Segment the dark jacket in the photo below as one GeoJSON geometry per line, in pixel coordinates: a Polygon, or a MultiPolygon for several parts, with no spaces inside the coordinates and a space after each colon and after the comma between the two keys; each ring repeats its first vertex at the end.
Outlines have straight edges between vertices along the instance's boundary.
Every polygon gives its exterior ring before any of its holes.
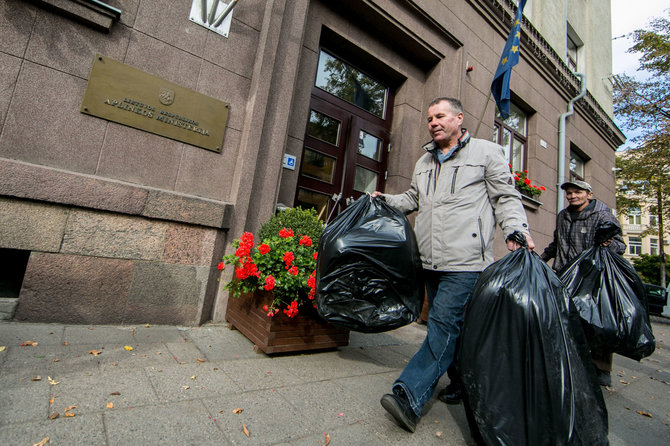
{"type": "MultiPolygon", "coordinates": [[[[594,246],[594,236],[599,225],[605,222],[612,222],[620,226],[609,207],[600,201],[592,199],[586,208],[574,216],[567,207],[558,214],[553,241],[545,249],[541,256],[544,261],[554,258],[553,270],[559,271],[567,264],[585,250],[594,246]]],[[[619,254],[624,254],[626,246],[621,235],[617,235],[609,246],[611,250],[619,254]]]]}

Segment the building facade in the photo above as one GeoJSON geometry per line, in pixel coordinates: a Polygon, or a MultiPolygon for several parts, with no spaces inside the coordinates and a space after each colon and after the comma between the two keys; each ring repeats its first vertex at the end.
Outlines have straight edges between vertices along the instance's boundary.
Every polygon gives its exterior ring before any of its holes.
{"type": "Polygon", "coordinates": [[[650,212],[650,206],[655,203],[648,203],[636,209],[629,209],[627,213],[620,213],[618,218],[622,228],[622,234],[627,247],[624,257],[630,261],[634,258],[644,254],[658,256],[663,251],[666,255],[670,254],[670,234],[666,227],[664,233],[662,243],[659,234],[658,216],[650,212]]]}
{"type": "MultiPolygon", "coordinates": [[[[215,267],[242,231],[255,231],[281,205],[315,207],[324,220],[340,211],[349,201],[375,189],[395,193],[406,190],[422,144],[429,140],[425,122],[427,103],[439,96],[459,97],[466,110],[464,124],[476,136],[501,142],[515,170],[527,170],[533,181],[547,190],[539,197],[523,200],[538,251],[551,241],[557,210],[565,205],[557,184],[573,175],[591,182],[599,199],[614,208],[614,153],[625,137],[611,120],[612,100],[606,81],[611,69],[609,1],[568,0],[552,7],[530,0],[521,29],[521,56],[511,75],[512,115],[502,122],[488,91],[517,7],[509,0],[340,0],[240,0],[234,8],[225,33],[201,25],[211,2],[185,0],[70,2],[6,0],[0,6],[0,244],[5,294],[15,306],[15,320],[87,323],[167,323],[190,324],[224,320],[228,296],[221,287],[231,274],[215,267]],[[131,71],[149,84],[151,104],[120,93],[119,108],[147,117],[186,95],[226,103],[227,116],[216,121],[225,132],[220,145],[209,151],[161,128],[150,130],[91,113],[84,99],[96,81],[95,63],[110,60],[121,62],[123,76],[131,71]],[[580,94],[581,84],[573,69],[586,72],[586,90],[568,117],[569,103],[580,94]]],[[[171,122],[184,131],[199,128],[197,120],[168,111],[171,122]]],[[[135,82],[120,83],[119,90],[136,88],[135,82]]],[[[504,243],[499,241],[496,254],[505,255],[504,243]]]]}

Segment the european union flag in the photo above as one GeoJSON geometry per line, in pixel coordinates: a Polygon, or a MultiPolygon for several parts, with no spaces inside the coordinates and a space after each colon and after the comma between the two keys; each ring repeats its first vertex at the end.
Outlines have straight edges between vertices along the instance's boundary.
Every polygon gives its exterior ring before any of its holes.
{"type": "Polygon", "coordinates": [[[510,104],[510,82],[512,67],[517,64],[519,59],[520,35],[520,31],[523,8],[524,8],[527,0],[520,0],[513,25],[501,56],[500,61],[493,79],[491,86],[491,91],[503,119],[505,119],[509,116],[510,104]]]}

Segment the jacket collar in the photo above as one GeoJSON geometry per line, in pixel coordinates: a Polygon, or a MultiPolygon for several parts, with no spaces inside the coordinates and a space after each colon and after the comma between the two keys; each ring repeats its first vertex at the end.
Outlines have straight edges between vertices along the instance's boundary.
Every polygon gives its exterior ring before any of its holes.
{"type": "MultiPolygon", "coordinates": [[[[461,135],[458,140],[456,145],[452,147],[449,152],[449,156],[447,159],[454,155],[457,152],[468,144],[471,138],[469,133],[467,129],[463,128],[461,130],[461,135]]],[[[423,146],[423,149],[430,153],[432,153],[434,158],[439,162],[438,153],[440,149],[434,141],[430,141],[423,146]]]]}

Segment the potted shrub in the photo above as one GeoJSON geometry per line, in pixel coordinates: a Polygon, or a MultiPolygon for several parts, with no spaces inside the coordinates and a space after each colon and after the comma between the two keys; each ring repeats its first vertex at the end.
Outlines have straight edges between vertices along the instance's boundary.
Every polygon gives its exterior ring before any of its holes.
{"type": "Polygon", "coordinates": [[[316,267],[318,239],[323,231],[323,224],[313,209],[289,208],[274,215],[260,228],[257,241],[252,233],[246,231],[237,239],[233,241],[234,253],[225,256],[218,269],[229,267],[234,269],[233,279],[224,286],[230,293],[226,315],[226,319],[256,344],[264,353],[271,353],[336,347],[348,344],[348,331],[334,328],[319,317],[314,308],[316,267]]]}

